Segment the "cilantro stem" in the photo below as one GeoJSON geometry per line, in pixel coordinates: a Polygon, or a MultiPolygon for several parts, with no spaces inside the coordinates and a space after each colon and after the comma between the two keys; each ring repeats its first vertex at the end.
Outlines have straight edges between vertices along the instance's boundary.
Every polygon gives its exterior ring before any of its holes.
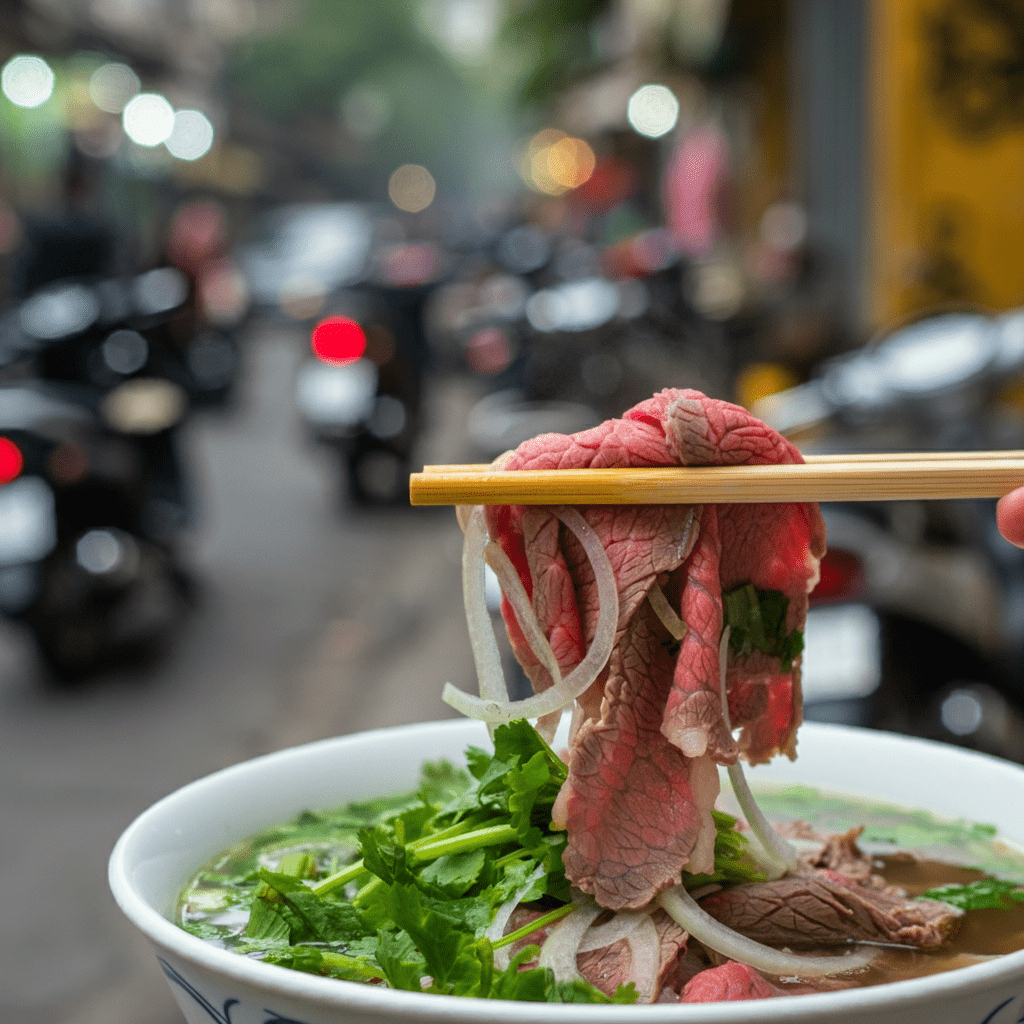
{"type": "Polygon", "coordinates": [[[331,969],[348,974],[355,974],[368,980],[381,979],[385,976],[380,967],[375,967],[365,960],[356,958],[337,952],[326,950],[320,950],[324,965],[331,969]]]}
{"type": "Polygon", "coordinates": [[[368,882],[353,896],[351,902],[353,906],[360,906],[365,900],[365,898],[377,889],[386,884],[379,876],[372,876],[368,882]]]}
{"type": "Polygon", "coordinates": [[[408,847],[415,860],[432,860],[442,856],[465,852],[488,846],[499,845],[515,840],[517,836],[516,828],[509,824],[501,824],[477,829],[453,838],[432,841],[416,847],[408,847]]]}
{"type": "MultiPolygon", "coordinates": [[[[365,870],[364,862],[360,859],[325,878],[312,888],[316,894],[322,896],[354,880],[365,870]]],[[[468,826],[465,822],[461,822],[440,831],[413,841],[407,845],[407,849],[414,850],[430,843],[437,843],[448,838],[466,833],[468,826]]]]}
{"type": "Polygon", "coordinates": [[[507,934],[492,942],[492,948],[499,948],[513,943],[528,936],[539,929],[544,928],[566,916],[577,908],[575,904],[568,903],[551,911],[532,921],[515,931],[507,934]]]}
{"type": "Polygon", "coordinates": [[[517,861],[525,859],[535,855],[524,847],[513,850],[494,861],[494,867],[500,870],[517,861]]]}
{"type": "Polygon", "coordinates": [[[318,895],[322,896],[354,880],[360,874],[366,871],[362,860],[360,859],[324,879],[312,887],[312,891],[318,895]]]}

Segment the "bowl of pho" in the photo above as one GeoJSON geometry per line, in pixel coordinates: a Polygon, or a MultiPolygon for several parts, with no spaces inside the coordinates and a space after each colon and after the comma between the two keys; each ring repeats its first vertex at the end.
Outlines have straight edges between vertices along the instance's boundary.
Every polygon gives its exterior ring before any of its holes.
{"type": "MultiPolygon", "coordinates": [[[[916,896],[930,891],[938,921],[950,906],[956,912],[956,932],[925,948],[878,938],[816,947],[795,933],[813,921],[775,938],[712,901],[721,894],[771,885],[757,880],[691,885],[693,896],[755,944],[806,960],[808,975],[794,962],[729,977],[745,948],[716,952],[714,933],[696,940],[661,907],[594,916],[587,896],[542,873],[554,858],[526,854],[508,822],[488,823],[503,802],[486,797],[500,771],[495,751],[514,763],[508,738],[473,721],[453,720],[352,735],[265,755],[192,783],[149,808],[124,832],[110,859],[110,884],[120,907],[149,943],[189,1024],[339,1024],[353,1021],[598,1022],[930,1022],[1010,1024],[1024,1013],[1024,905],[1010,898],[1024,878],[1024,768],[956,748],[882,733],[809,723],[802,726],[799,757],[749,770],[749,785],[764,813],[809,864],[835,834],[864,853],[875,893],[893,887],[916,896]],[[421,835],[431,808],[462,806],[447,813],[468,823],[421,835]],[[726,1001],[679,1002],[709,996],[701,977],[726,1001]],[[662,989],[646,1003],[653,975],[662,989]],[[838,961],[824,975],[813,962],[838,961]],[[491,919],[497,909],[506,918],[496,930],[491,919]]],[[[831,891],[825,903],[844,916],[885,916],[878,906],[843,908],[831,891]]],[[[536,753],[516,767],[525,801],[527,774],[540,775],[536,753]]],[[[921,931],[921,920],[904,907],[894,913],[910,932],[921,931]]],[[[718,803],[741,814],[728,782],[718,803]]],[[[826,879],[831,869],[807,867],[826,879]]]]}

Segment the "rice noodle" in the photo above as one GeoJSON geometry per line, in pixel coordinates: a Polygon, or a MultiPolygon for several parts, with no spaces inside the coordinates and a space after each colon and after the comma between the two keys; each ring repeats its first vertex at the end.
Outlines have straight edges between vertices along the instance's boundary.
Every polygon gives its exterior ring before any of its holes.
{"type": "MultiPolygon", "coordinates": [[[[494,918],[485,933],[486,938],[493,943],[503,936],[507,925],[513,913],[536,882],[547,873],[543,861],[535,869],[523,885],[511,898],[499,907],[494,918]]],[[[494,962],[497,969],[504,971],[508,966],[511,959],[511,946],[503,946],[494,949],[494,962]]]]}
{"type": "MultiPolygon", "coordinates": [[[[599,538],[577,509],[561,506],[550,509],[580,541],[592,565],[598,593],[598,619],[590,647],[581,661],[564,679],[555,678],[551,687],[522,700],[511,701],[504,697],[473,696],[446,682],[442,692],[442,699],[462,714],[494,725],[520,719],[536,719],[562,710],[588,689],[606,665],[613,647],[618,619],[619,602],[614,572],[607,554],[599,538]]],[[[493,641],[493,633],[488,615],[487,628],[493,641]]]]}
{"type": "MultiPolygon", "coordinates": [[[[800,866],[797,850],[776,831],[758,806],[748,784],[741,765],[738,761],[727,769],[734,793],[749,826],[763,848],[766,872],[769,878],[778,878],[800,866]]],[[[721,636],[719,653],[720,675],[720,692],[723,719],[730,734],[732,729],[728,706],[726,682],[730,627],[726,625],[721,636]]]]}
{"type": "Polygon", "coordinates": [[[501,657],[486,600],[485,564],[482,555],[488,540],[488,535],[483,506],[476,506],[469,509],[465,519],[462,570],[463,593],[470,643],[478,678],[481,698],[491,701],[509,699],[501,661],[501,657]]]}
{"type": "Polygon", "coordinates": [[[576,962],[577,951],[582,937],[596,917],[602,913],[604,909],[594,904],[580,906],[569,914],[555,925],[542,945],[538,961],[538,966],[549,968],[553,971],[556,981],[563,982],[581,979],[576,962]]]}
{"type": "Polygon", "coordinates": [[[745,964],[770,975],[809,978],[837,974],[863,968],[879,954],[877,948],[862,948],[846,955],[821,957],[800,955],[777,950],[748,938],[721,923],[706,913],[680,885],[659,894],[657,901],[668,914],[693,937],[709,948],[731,959],[745,964]]]}

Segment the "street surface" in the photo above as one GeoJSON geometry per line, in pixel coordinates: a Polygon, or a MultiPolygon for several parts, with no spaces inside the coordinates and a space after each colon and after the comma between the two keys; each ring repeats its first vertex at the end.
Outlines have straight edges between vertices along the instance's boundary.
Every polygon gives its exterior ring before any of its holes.
{"type": "MultiPolygon", "coordinates": [[[[474,677],[462,609],[460,574],[461,536],[450,508],[355,513],[342,507],[335,468],[325,452],[310,449],[299,427],[291,401],[293,379],[305,346],[300,335],[265,326],[246,340],[246,375],[233,410],[196,417],[188,429],[187,458],[195,478],[199,517],[188,555],[198,584],[198,605],[161,657],[144,669],[115,669],[73,688],[56,688],[41,675],[26,636],[0,622],[0,1006],[5,1024],[179,1024],[181,1017],[151,951],[118,911],[106,886],[106,859],[121,830],[152,802],[187,782],[240,760],[299,743],[370,728],[453,716],[438,696],[445,680],[469,689],[474,677]]],[[[470,393],[461,383],[442,380],[434,387],[432,423],[421,458],[428,463],[471,459],[460,443],[470,393]]]]}

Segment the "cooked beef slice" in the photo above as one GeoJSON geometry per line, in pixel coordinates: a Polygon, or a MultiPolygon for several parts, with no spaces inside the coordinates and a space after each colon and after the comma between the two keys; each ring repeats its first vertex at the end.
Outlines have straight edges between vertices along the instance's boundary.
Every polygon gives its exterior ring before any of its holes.
{"type": "Polygon", "coordinates": [[[901,898],[852,882],[833,872],[820,871],[805,877],[787,877],[771,882],[741,884],[710,894],[701,901],[702,908],[717,920],[740,933],[766,945],[804,949],[844,944],[848,940],[888,942],[928,949],[938,947],[958,929],[964,913],[939,901],[901,898]]]}
{"type": "MultiPolygon", "coordinates": [[[[567,877],[608,907],[640,906],[678,878],[681,869],[707,870],[712,846],[705,781],[712,763],[731,764],[740,755],[757,764],[780,752],[795,757],[795,733],[801,719],[799,661],[784,671],[779,659],[757,652],[741,658],[730,654],[727,666],[727,697],[733,724],[741,729],[737,742],[725,726],[720,699],[719,642],[722,626],[721,594],[743,584],[781,592],[788,601],[785,629],[801,631],[824,542],[824,528],[816,504],[762,504],[744,505],[586,506],[580,510],[602,541],[615,572],[620,605],[615,646],[609,665],[579,702],[584,718],[570,745],[567,791],[561,801],[569,831],[567,877]],[[680,644],[649,610],[648,594],[656,584],[689,629],[680,644]]],[[[576,435],[541,435],[501,459],[505,470],[799,462],[799,451],[741,408],[688,390],[665,390],[613,420],[576,435]]],[[[489,531],[515,564],[564,675],[578,664],[592,639],[598,614],[595,577],[581,546],[549,510],[538,506],[500,506],[487,508],[489,531]]],[[[511,607],[503,601],[503,613],[514,652],[538,692],[552,684],[549,675],[526,645],[511,607]]]]}
{"type": "Polygon", "coordinates": [[[801,855],[801,862],[813,869],[824,869],[835,873],[849,880],[898,897],[906,896],[906,892],[897,886],[891,885],[877,872],[872,858],[859,847],[857,840],[864,830],[864,826],[859,826],[842,833],[825,837],[820,848],[801,855]]]}

